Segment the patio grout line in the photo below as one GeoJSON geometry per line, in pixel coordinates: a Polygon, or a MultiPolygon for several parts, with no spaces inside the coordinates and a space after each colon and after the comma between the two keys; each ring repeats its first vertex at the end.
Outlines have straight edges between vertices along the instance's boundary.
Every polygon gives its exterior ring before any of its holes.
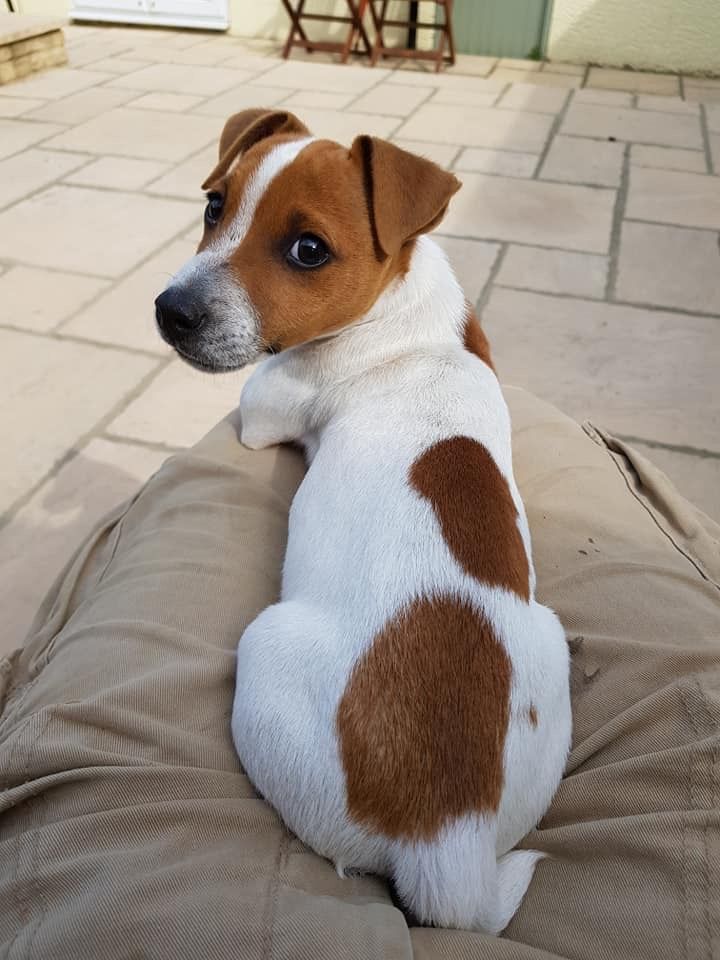
{"type": "Polygon", "coordinates": [[[113,443],[120,445],[129,445],[138,446],[163,453],[167,453],[171,455],[184,452],[187,447],[173,445],[160,442],[143,439],[122,434],[110,433],[106,431],[99,434],[98,438],[113,443]]]}
{"type": "Polygon", "coordinates": [[[713,175],[715,173],[710,138],[709,123],[708,125],[706,106],[704,103],[700,103],[700,125],[705,157],[707,173],[713,175]]]}
{"type": "MultiPolygon", "coordinates": [[[[195,202],[186,196],[151,192],[146,192],[146,187],[135,189],[85,183],[66,182],[65,175],[60,179],[52,180],[25,194],[21,197],[5,205],[0,205],[0,212],[6,212],[18,204],[29,200],[51,187],[57,185],[83,190],[113,193],[132,194],[145,197],[182,202],[189,204],[195,202]]],[[[71,171],[67,175],[78,172],[84,169],[96,160],[111,157],[118,159],[129,159],[140,160],[149,158],[128,157],[106,154],[100,155],[91,155],[91,159],[71,171]]],[[[84,274],[89,276],[112,279],[106,275],[84,274]]],[[[172,171],[167,171],[154,179],[160,179],[172,171]]],[[[16,261],[28,265],[32,265],[25,261],[16,261]]],[[[202,194],[200,190],[198,199],[202,199],[202,194]]],[[[70,153],[73,151],[59,151],[65,153],[70,153]]],[[[59,272],[64,272],[58,268],[54,268],[59,272]]]]}
{"type": "Polygon", "coordinates": [[[548,136],[543,148],[540,153],[534,170],[531,179],[537,181],[539,180],[540,172],[543,166],[568,111],[570,106],[574,99],[574,91],[571,89],[566,96],[565,101],[559,112],[555,116],[548,132],[548,136]]]}
{"type": "MultiPolygon", "coordinates": [[[[455,166],[462,154],[466,148],[462,146],[459,146],[453,156],[451,161],[446,167],[446,169],[454,173],[460,174],[475,171],[465,171],[457,170],[455,166]]],[[[455,146],[453,145],[447,145],[450,146],[455,146]]]]}
{"type": "Polygon", "coordinates": [[[482,323],[482,314],[489,300],[495,285],[495,281],[501,269],[507,253],[510,243],[504,242],[500,244],[492,264],[485,284],[475,302],[475,311],[482,323]]]}
{"type": "Polygon", "coordinates": [[[10,323],[0,322],[0,329],[42,339],[47,339],[63,343],[72,343],[106,350],[117,351],[130,355],[156,360],[165,358],[165,354],[158,353],[148,350],[104,341],[100,341],[72,334],[64,334],[58,331],[57,325],[49,330],[38,330],[30,328],[26,328],[10,323]]]}
{"type": "MultiPolygon", "coordinates": [[[[701,311],[688,311],[681,308],[643,301],[632,301],[625,299],[606,300],[604,292],[596,297],[586,294],[550,290],[537,287],[522,286],[517,283],[508,281],[496,284],[503,289],[511,289],[517,292],[537,294],[571,300],[580,300],[590,303],[624,307],[649,311],[654,313],[661,312],[682,316],[688,319],[695,319],[720,321],[720,314],[701,311]]],[[[583,251],[572,251],[581,256],[597,256],[605,259],[606,255],[590,254],[583,251]]],[[[517,244],[509,244],[513,246],[517,244]]]]}
{"type": "Polygon", "coordinates": [[[624,148],[620,182],[617,192],[610,232],[608,255],[608,266],[605,289],[605,300],[610,302],[614,299],[619,267],[621,231],[626,209],[630,178],[630,156],[631,144],[626,143],[624,148]]]}
{"type": "Polygon", "coordinates": [[[644,438],[638,436],[621,434],[617,434],[618,438],[629,443],[640,443],[652,449],[660,449],[708,460],[720,460],[720,451],[716,451],[705,448],[696,447],[689,445],[676,444],[644,438]]]}
{"type": "Polygon", "coordinates": [[[92,439],[101,436],[107,426],[125,410],[127,406],[141,395],[170,363],[174,357],[170,356],[166,358],[156,358],[158,361],[153,369],[149,370],[123,397],[87,431],[73,441],[72,445],[62,454],[42,476],[0,513],[0,530],[4,529],[41,488],[47,482],[52,479],[69,463],[82,452],[92,439]]]}
{"type": "MultiPolygon", "coordinates": [[[[350,111],[354,104],[360,99],[368,93],[379,88],[388,78],[383,76],[370,86],[363,91],[354,96],[345,107],[340,109],[350,111]]],[[[324,91],[315,91],[318,92],[326,92],[324,91]]],[[[431,92],[430,96],[432,96],[431,92]]]]}
{"type": "MultiPolygon", "coordinates": [[[[541,290],[537,288],[517,287],[506,282],[498,285],[500,288],[522,293],[567,300],[580,301],[595,305],[600,304],[613,307],[622,307],[656,313],[660,312],[689,319],[720,321],[720,314],[711,314],[703,312],[695,312],[676,307],[641,301],[630,301],[626,299],[607,300],[602,297],[596,298],[585,295],[556,291],[541,290]]],[[[588,255],[586,251],[562,251],[580,253],[588,255]]],[[[511,245],[518,245],[511,241],[511,245]]],[[[528,246],[525,244],[518,244],[522,246],[528,246]]]]}
{"type": "MultiPolygon", "coordinates": [[[[676,229],[691,230],[703,232],[708,232],[712,234],[718,234],[718,227],[709,227],[689,225],[686,223],[682,223],[654,220],[643,218],[628,216],[623,217],[626,222],[640,223],[655,226],[666,226],[676,229]]],[[[671,170],[662,172],[685,172],[671,170]]],[[[705,176],[705,174],[694,174],[697,176],[705,176]]],[[[658,169],[656,168],[640,168],[643,169],[658,169]]]]}
{"type": "MultiPolygon", "coordinates": [[[[703,146],[695,147],[690,147],[686,145],[671,144],[666,142],[627,139],[615,136],[615,140],[609,141],[608,136],[594,136],[586,134],[580,134],[567,131],[563,131],[562,135],[576,139],[584,139],[596,142],[616,142],[628,144],[636,144],[642,146],[648,146],[659,147],[665,149],[670,149],[689,150],[700,154],[703,150],[703,146]]],[[[673,113],[669,114],[666,113],[662,115],[672,119],[685,114],[673,113]]],[[[658,113],[655,111],[638,111],[641,113],[658,113]]],[[[597,104],[588,104],[585,106],[605,106],[597,104]]]]}

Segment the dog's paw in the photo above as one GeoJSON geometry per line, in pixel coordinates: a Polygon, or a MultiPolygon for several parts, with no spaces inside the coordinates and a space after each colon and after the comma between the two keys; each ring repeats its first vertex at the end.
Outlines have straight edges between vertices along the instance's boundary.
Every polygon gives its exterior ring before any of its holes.
{"type": "Polygon", "coordinates": [[[242,445],[252,450],[260,450],[277,444],[279,441],[260,432],[251,428],[243,427],[241,431],[241,441],[242,445]]]}

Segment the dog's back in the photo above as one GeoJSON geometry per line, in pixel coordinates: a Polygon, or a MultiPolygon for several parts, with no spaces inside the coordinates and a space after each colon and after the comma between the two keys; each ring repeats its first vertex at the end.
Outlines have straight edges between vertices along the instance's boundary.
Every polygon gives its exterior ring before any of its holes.
{"type": "Polygon", "coordinates": [[[292,507],[281,603],[261,616],[242,639],[233,730],[249,775],[301,838],[346,870],[372,870],[392,875],[402,898],[425,922],[500,931],[515,911],[529,883],[539,853],[506,853],[533,827],[547,807],[561,775],[568,745],[567,645],[558,619],[535,601],[528,524],[512,477],[509,420],[497,379],[488,366],[459,346],[437,353],[420,351],[317,398],[328,419],[310,443],[315,454],[292,507]]]}

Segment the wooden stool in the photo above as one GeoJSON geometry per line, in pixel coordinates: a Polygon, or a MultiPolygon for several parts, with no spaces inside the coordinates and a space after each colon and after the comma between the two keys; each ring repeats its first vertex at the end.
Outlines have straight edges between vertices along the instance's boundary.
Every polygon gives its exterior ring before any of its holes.
{"type": "Polygon", "coordinates": [[[322,51],[341,54],[341,62],[345,63],[358,37],[363,48],[355,51],[365,54],[371,54],[371,46],[362,21],[363,16],[368,0],[346,0],[350,16],[345,17],[329,14],[308,13],[304,11],[306,0],[297,0],[294,7],[291,0],[281,0],[290,17],[292,24],[282,55],[287,58],[293,46],[302,46],[309,52],[322,51]],[[345,42],[315,41],[309,39],[300,21],[311,21],[349,24],[349,30],[345,42]]]}
{"type": "Polygon", "coordinates": [[[434,61],[437,73],[444,62],[455,64],[455,54],[452,24],[452,0],[434,0],[437,5],[444,8],[444,23],[424,22],[413,19],[413,11],[417,11],[417,3],[411,3],[408,20],[387,20],[387,10],[390,0],[380,0],[381,6],[379,15],[376,8],[376,0],[369,0],[370,10],[376,35],[371,54],[373,66],[379,57],[400,57],[434,61]],[[406,47],[387,47],[384,42],[382,30],[386,27],[406,28],[413,31],[420,29],[432,29],[440,34],[439,42],[434,50],[427,51],[406,47]],[[444,53],[447,41],[448,53],[444,53]]]}

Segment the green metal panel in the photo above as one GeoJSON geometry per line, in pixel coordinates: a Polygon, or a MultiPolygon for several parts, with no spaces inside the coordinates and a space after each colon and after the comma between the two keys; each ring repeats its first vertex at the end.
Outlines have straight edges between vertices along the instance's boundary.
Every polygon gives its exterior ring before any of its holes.
{"type": "Polygon", "coordinates": [[[453,18],[456,46],[459,52],[475,54],[522,58],[537,57],[542,53],[544,23],[549,0],[455,0],[453,18]]]}

